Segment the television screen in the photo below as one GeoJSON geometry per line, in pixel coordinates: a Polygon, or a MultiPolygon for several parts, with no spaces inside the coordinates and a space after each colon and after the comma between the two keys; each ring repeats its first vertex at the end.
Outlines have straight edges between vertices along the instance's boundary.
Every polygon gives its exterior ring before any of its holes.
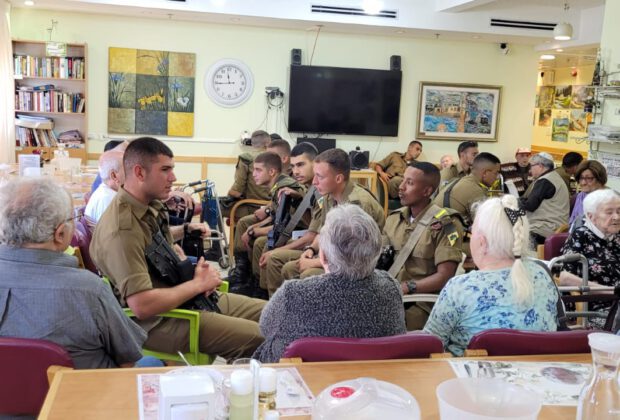
{"type": "Polygon", "coordinates": [[[307,133],[348,134],[382,136],[398,136],[398,130],[402,75],[402,71],[361,69],[314,66],[291,66],[289,92],[289,111],[288,128],[290,132],[307,133]]]}

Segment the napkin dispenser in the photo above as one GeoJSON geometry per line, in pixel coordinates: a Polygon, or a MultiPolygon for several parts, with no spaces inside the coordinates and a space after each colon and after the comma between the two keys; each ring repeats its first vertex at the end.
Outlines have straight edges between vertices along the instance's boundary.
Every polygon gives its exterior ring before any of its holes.
{"type": "Polygon", "coordinates": [[[162,375],[160,378],[160,387],[159,420],[215,420],[215,386],[212,379],[208,375],[186,374],[184,375],[162,375]]]}

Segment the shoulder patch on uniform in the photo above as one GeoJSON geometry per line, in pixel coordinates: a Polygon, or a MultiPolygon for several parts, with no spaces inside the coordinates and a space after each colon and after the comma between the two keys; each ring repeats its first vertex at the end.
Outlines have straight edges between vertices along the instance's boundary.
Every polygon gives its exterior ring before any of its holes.
{"type": "Polygon", "coordinates": [[[322,209],[324,204],[324,198],[322,195],[317,201],[318,206],[322,209]]]}

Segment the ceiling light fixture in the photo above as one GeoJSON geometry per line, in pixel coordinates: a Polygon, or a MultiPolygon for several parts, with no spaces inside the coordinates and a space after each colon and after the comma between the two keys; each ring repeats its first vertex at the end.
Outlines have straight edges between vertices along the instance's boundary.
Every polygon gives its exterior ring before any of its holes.
{"type": "Polygon", "coordinates": [[[362,7],[366,13],[371,14],[378,14],[381,10],[383,6],[383,2],[380,0],[363,0],[362,5],[362,7]]]}
{"type": "Polygon", "coordinates": [[[33,0],[25,0],[24,3],[25,6],[34,6],[35,4],[33,0]]]}
{"type": "Polygon", "coordinates": [[[563,52],[564,50],[560,48],[556,49],[556,52],[563,52]]]}
{"type": "Polygon", "coordinates": [[[555,55],[549,54],[544,54],[540,56],[540,59],[545,60],[554,60],[556,58],[555,55]]]}
{"type": "MultiPolygon", "coordinates": [[[[573,32],[573,28],[571,24],[566,22],[563,22],[556,25],[553,31],[555,41],[556,40],[562,41],[571,40],[573,32]]],[[[565,18],[568,12],[569,8],[568,3],[565,3],[564,6],[565,18]]]]}

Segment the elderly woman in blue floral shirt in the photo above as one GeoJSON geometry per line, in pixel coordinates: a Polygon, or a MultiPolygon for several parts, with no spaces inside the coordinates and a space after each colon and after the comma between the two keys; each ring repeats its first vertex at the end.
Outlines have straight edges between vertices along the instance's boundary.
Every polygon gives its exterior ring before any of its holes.
{"type": "Polygon", "coordinates": [[[558,292],[552,280],[543,268],[524,258],[529,245],[529,225],[524,212],[519,210],[516,198],[508,194],[500,198],[491,198],[482,203],[478,208],[470,242],[472,257],[479,270],[452,278],[443,289],[423,330],[438,336],[442,340],[446,349],[456,356],[462,355],[473,335],[484,330],[498,328],[506,328],[522,330],[553,331],[557,329],[557,309],[558,292]]]}

